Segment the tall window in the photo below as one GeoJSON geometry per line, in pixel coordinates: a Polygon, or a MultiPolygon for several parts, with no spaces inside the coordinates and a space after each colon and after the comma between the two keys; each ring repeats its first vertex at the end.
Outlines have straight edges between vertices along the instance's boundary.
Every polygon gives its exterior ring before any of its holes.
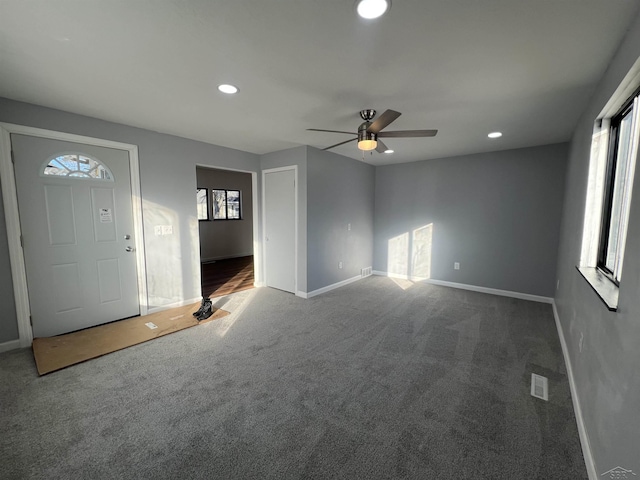
{"type": "Polygon", "coordinates": [[[604,192],[602,216],[597,263],[597,267],[615,283],[619,285],[623,264],[624,251],[636,158],[638,147],[639,94],[635,94],[611,120],[604,192]]]}
{"type": "Polygon", "coordinates": [[[209,213],[208,192],[208,188],[197,188],[197,198],[196,196],[197,203],[197,212],[198,220],[209,220],[209,213]]]}
{"type": "Polygon", "coordinates": [[[231,190],[216,189],[212,190],[213,218],[215,220],[237,220],[241,219],[241,195],[239,190],[231,190]]]}
{"type": "Polygon", "coordinates": [[[594,123],[590,154],[580,263],[576,268],[611,312],[617,311],[620,290],[631,201],[640,135],[640,58],[635,64],[606,103],[594,123]]]}

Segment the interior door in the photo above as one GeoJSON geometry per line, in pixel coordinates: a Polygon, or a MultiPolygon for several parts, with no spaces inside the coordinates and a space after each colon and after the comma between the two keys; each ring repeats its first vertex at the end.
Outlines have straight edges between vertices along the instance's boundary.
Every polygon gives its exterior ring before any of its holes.
{"type": "Polygon", "coordinates": [[[34,337],[53,336],[140,314],[134,241],[131,183],[128,151],[28,136],[11,134],[12,146],[32,324],[34,337]]]}
{"type": "Polygon", "coordinates": [[[265,173],[264,189],[265,193],[265,278],[267,286],[290,292],[295,294],[295,170],[288,169],[279,171],[265,173]]]}

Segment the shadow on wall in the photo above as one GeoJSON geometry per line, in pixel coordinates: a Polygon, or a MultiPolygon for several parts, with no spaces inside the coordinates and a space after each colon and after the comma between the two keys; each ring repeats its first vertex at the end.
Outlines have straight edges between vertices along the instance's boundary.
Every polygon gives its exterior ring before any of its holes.
{"type": "Polygon", "coordinates": [[[432,243],[433,235],[433,223],[420,227],[392,238],[388,240],[388,257],[387,270],[388,274],[399,286],[405,290],[409,288],[413,285],[413,281],[417,281],[429,279],[431,275],[432,243]]]}

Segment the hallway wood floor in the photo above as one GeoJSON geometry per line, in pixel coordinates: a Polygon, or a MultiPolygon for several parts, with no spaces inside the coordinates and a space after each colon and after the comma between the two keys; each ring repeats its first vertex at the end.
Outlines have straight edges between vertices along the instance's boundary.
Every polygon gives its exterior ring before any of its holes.
{"type": "Polygon", "coordinates": [[[201,271],[202,293],[203,297],[216,297],[254,288],[254,267],[253,256],[246,256],[244,257],[220,260],[210,263],[201,264],[201,271]]]}

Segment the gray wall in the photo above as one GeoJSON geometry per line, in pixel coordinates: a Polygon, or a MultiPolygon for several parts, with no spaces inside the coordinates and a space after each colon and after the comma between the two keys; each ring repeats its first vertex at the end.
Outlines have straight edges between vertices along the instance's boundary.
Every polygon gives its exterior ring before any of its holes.
{"type": "Polygon", "coordinates": [[[307,293],[359,275],[362,267],[371,266],[372,254],[374,167],[330,152],[325,152],[312,147],[303,146],[260,156],[262,170],[294,165],[298,166],[298,292],[307,293]],[[343,261],[343,269],[338,268],[339,261],[343,261]],[[351,223],[351,231],[347,230],[347,223],[351,223]]]}
{"type": "Polygon", "coordinates": [[[496,152],[380,167],[376,168],[374,270],[387,272],[391,267],[388,262],[403,262],[410,266],[415,263],[419,274],[414,276],[543,296],[552,296],[555,288],[555,269],[567,153],[567,143],[547,146],[496,152]],[[415,230],[426,226],[431,230],[431,245],[420,236],[413,240],[415,230]],[[394,238],[406,238],[407,234],[410,241],[409,252],[400,251],[394,238]],[[454,262],[460,262],[460,270],[454,270],[454,262]]]}
{"type": "Polygon", "coordinates": [[[211,189],[229,189],[241,191],[241,220],[235,220],[199,221],[200,257],[202,261],[212,260],[242,256],[253,255],[253,212],[252,179],[251,174],[226,170],[197,167],[196,172],[198,188],[208,188],[211,202],[211,189]]]}
{"type": "MultiPolygon", "coordinates": [[[[297,165],[298,169],[298,178],[297,182],[298,198],[297,212],[298,216],[298,243],[297,290],[301,292],[307,292],[307,183],[307,146],[302,146],[263,155],[260,158],[261,169],[264,170],[288,166],[297,165]]],[[[259,180],[259,193],[260,203],[262,206],[262,179],[259,180]]],[[[262,238],[262,230],[259,237],[262,238]]]]}
{"type": "Polygon", "coordinates": [[[307,152],[307,188],[308,288],[309,292],[360,275],[363,267],[372,266],[373,237],[374,167],[368,164],[336,154],[308,147],[307,152]],[[339,270],[338,263],[343,262],[343,268],[339,270]],[[347,230],[350,223],[352,230],[347,230]]]}
{"type": "MultiPolygon", "coordinates": [[[[228,168],[259,172],[259,157],[253,154],[173,136],[113,123],[56,110],[0,98],[0,121],[139,145],[139,153],[149,300],[150,308],[200,297],[199,244],[195,197],[196,181],[196,165],[228,168]],[[154,225],[173,225],[173,235],[154,236],[154,225]]],[[[10,338],[15,336],[15,314],[11,322],[0,321],[0,338],[10,338]]],[[[11,285],[11,275],[9,269],[1,269],[0,274],[0,290],[7,293],[11,285]]],[[[0,263],[7,253],[3,242],[0,246],[0,263]]],[[[6,229],[1,225],[0,237],[6,238],[6,229]]]]}
{"type": "Polygon", "coordinates": [[[640,474],[640,378],[638,374],[640,362],[640,249],[640,177],[637,165],[633,191],[623,273],[620,284],[618,313],[610,313],[574,267],[579,264],[593,123],[596,118],[640,54],[640,15],[634,23],[610,65],[578,125],[573,138],[568,169],[557,274],[560,283],[555,299],[573,370],[575,382],[598,475],[618,465],[640,474]],[[580,350],[581,337],[584,344],[580,350]]]}

